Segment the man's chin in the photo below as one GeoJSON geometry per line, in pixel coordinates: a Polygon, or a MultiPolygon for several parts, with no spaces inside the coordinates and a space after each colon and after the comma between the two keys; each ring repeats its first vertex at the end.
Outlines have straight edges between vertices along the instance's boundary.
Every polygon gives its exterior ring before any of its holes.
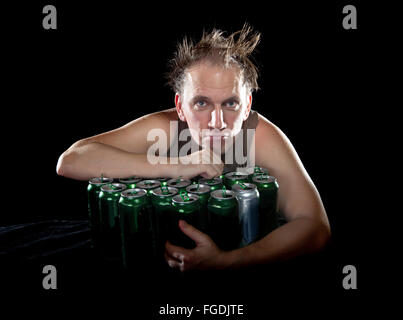
{"type": "Polygon", "coordinates": [[[209,149],[217,154],[221,154],[222,155],[226,153],[231,147],[232,143],[231,144],[231,139],[221,139],[221,141],[219,140],[210,139],[210,141],[204,143],[203,147],[208,147],[209,149]]]}

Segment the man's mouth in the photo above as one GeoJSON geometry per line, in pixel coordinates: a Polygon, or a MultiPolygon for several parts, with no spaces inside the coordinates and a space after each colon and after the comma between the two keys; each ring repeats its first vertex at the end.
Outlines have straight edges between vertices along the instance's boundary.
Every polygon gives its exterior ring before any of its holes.
{"type": "Polygon", "coordinates": [[[213,130],[209,131],[205,130],[207,131],[203,131],[202,136],[203,139],[207,138],[214,139],[226,139],[230,137],[230,132],[228,131],[223,131],[213,130]]]}

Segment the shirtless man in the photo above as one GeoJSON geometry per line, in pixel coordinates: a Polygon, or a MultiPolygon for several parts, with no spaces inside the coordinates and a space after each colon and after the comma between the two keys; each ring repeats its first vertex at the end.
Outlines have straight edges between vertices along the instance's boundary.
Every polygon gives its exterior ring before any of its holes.
{"type": "MultiPolygon", "coordinates": [[[[264,167],[277,179],[280,187],[278,196],[279,208],[288,222],[260,240],[245,247],[230,251],[224,251],[218,248],[211,238],[183,221],[179,222],[180,230],[196,242],[196,247],[190,250],[166,243],[165,258],[169,265],[182,271],[192,269],[214,269],[235,268],[287,259],[305,253],[317,251],[325,246],[330,236],[329,222],[319,194],[291,143],[282,131],[263,116],[251,110],[253,90],[257,89],[257,70],[249,58],[261,36],[245,26],[242,30],[226,37],[218,29],[204,35],[197,44],[184,40],[170,64],[169,82],[175,92],[175,108],[146,115],[112,131],[77,141],[60,156],[57,166],[57,174],[73,179],[85,180],[102,175],[117,178],[136,176],[152,178],[161,177],[179,177],[190,178],[200,175],[210,178],[220,175],[225,167],[218,155],[209,148],[177,157],[175,162],[165,156],[166,164],[152,164],[146,154],[154,142],[146,139],[151,129],[159,128],[165,132],[171,147],[174,137],[170,137],[170,121],[183,121],[191,130],[193,140],[201,146],[206,139],[233,142],[240,132],[243,124],[252,113],[257,114],[257,122],[255,134],[255,162],[257,166],[264,167]],[[201,159],[216,159],[203,164],[201,159]],[[184,164],[190,158],[193,162],[184,164]]],[[[226,153],[226,147],[221,147],[221,153],[226,153]]]]}

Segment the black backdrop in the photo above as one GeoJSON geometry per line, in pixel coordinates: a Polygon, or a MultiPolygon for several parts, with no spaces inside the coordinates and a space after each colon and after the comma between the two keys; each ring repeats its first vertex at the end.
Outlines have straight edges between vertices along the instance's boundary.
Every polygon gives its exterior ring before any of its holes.
{"type": "MultiPolygon", "coordinates": [[[[240,29],[245,21],[264,35],[255,56],[261,71],[259,82],[261,89],[254,95],[253,108],[280,127],[290,139],[321,194],[333,231],[332,242],[323,253],[273,267],[280,277],[274,285],[265,280],[265,270],[259,270],[259,278],[252,278],[250,289],[254,294],[260,286],[267,292],[249,304],[249,318],[256,314],[269,315],[275,310],[289,312],[287,306],[303,300],[312,312],[317,306],[315,301],[332,305],[332,310],[358,305],[358,297],[369,298],[373,288],[371,283],[372,263],[368,256],[372,222],[376,213],[373,205],[368,203],[368,173],[377,169],[368,162],[368,151],[376,138],[373,134],[371,122],[376,114],[368,106],[375,102],[377,89],[372,79],[379,66],[374,62],[382,51],[382,43],[387,41],[379,28],[373,24],[375,5],[355,3],[358,11],[358,30],[343,30],[343,4],[317,1],[293,3],[287,1],[266,4],[246,3],[241,5],[212,3],[154,3],[130,4],[121,2],[91,3],[58,1],[40,2],[33,4],[20,4],[12,11],[3,10],[4,17],[10,14],[5,41],[5,63],[9,68],[6,94],[11,95],[3,122],[11,121],[11,126],[3,133],[3,144],[8,162],[4,175],[13,187],[7,198],[12,201],[14,210],[1,214],[1,226],[52,219],[86,219],[86,183],[70,180],[56,175],[56,163],[61,153],[77,140],[118,127],[142,115],[173,106],[173,94],[165,84],[163,74],[177,42],[185,35],[199,37],[203,29],[219,28],[230,32],[240,29]],[[359,293],[342,289],[342,267],[349,264],[356,266],[359,273],[359,293]],[[52,3],[56,6],[58,14],[58,30],[42,29],[42,6],[52,3]]],[[[18,279],[18,289],[40,291],[45,303],[60,296],[62,302],[80,292],[76,277],[83,281],[90,271],[80,275],[80,261],[72,261],[67,265],[58,266],[65,272],[60,284],[70,284],[69,290],[60,287],[57,293],[44,292],[39,284],[42,278],[40,266],[27,264],[18,265],[2,273],[5,278],[18,279]],[[25,276],[20,278],[21,269],[25,276]]],[[[250,296],[250,292],[234,289],[231,294],[227,290],[215,303],[237,303],[250,296]],[[225,300],[224,295],[237,298],[225,300]]],[[[163,290],[159,302],[181,304],[183,297],[178,290],[172,295],[163,290]]],[[[204,287],[203,294],[194,299],[199,303],[210,303],[209,290],[204,287]]],[[[153,315],[157,308],[149,298],[143,311],[153,315]]],[[[189,291],[188,300],[197,290],[186,281],[185,291],[189,291]]],[[[89,296],[96,294],[91,282],[86,287],[89,296]]],[[[209,288],[214,291],[220,286],[215,279],[209,288]]],[[[114,290],[120,291],[122,286],[115,284],[114,290]]],[[[128,289],[128,295],[140,292],[128,289]]],[[[230,275],[224,285],[232,283],[230,275]]],[[[10,286],[16,288],[12,279],[10,286]]]]}

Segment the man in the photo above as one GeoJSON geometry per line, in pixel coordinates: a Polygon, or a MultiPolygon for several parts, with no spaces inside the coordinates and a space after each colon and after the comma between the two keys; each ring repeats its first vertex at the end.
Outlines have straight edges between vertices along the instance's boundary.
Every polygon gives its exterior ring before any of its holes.
{"type": "Polygon", "coordinates": [[[210,178],[220,175],[224,169],[223,156],[243,133],[242,129],[255,129],[255,152],[254,157],[256,165],[267,168],[271,174],[277,178],[280,187],[278,196],[279,208],[288,222],[270,233],[262,239],[245,247],[230,251],[223,251],[206,235],[183,221],[178,222],[182,232],[195,241],[196,247],[192,250],[178,247],[166,242],[165,258],[169,266],[182,270],[235,268],[285,259],[323,248],[330,236],[330,228],[326,213],[318,192],[305,169],[292,145],[282,131],[264,117],[251,110],[253,90],[257,89],[257,71],[250,59],[251,54],[259,41],[260,34],[254,33],[247,25],[242,30],[226,37],[218,29],[204,35],[197,44],[185,40],[180,46],[170,65],[169,82],[175,92],[175,108],[143,116],[118,129],[78,141],[60,156],[57,166],[57,174],[75,179],[85,180],[102,175],[116,178],[133,176],[148,177],[179,177],[190,178],[199,175],[210,178]],[[178,137],[170,133],[170,122],[179,120],[179,131],[190,128],[192,140],[201,148],[178,156],[169,154],[158,156],[160,164],[153,164],[155,157],[148,153],[154,141],[148,141],[147,136],[150,131],[157,128],[165,132],[170,148],[178,137]]]}

